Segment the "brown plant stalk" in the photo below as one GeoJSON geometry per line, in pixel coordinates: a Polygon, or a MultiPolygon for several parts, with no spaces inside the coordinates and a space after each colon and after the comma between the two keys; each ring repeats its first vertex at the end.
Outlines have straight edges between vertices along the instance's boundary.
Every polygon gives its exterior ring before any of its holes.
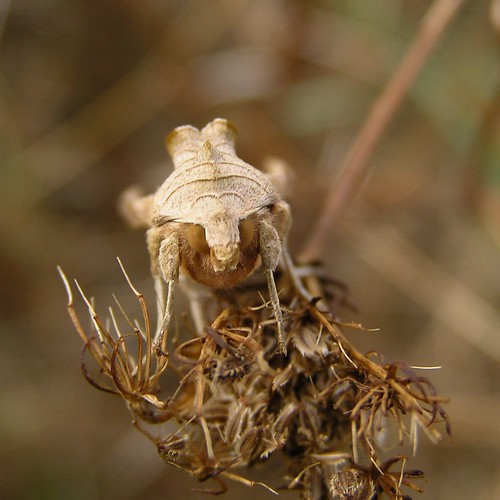
{"type": "Polygon", "coordinates": [[[373,105],[371,111],[346,156],[338,177],[332,185],[326,199],[324,206],[299,257],[300,262],[312,262],[320,259],[324,253],[332,230],[338,222],[339,218],[349,203],[361,188],[370,171],[371,166],[369,162],[374,150],[422,68],[431,55],[452,19],[463,4],[465,0],[434,0],[421,22],[419,30],[399,66],[373,105]]]}

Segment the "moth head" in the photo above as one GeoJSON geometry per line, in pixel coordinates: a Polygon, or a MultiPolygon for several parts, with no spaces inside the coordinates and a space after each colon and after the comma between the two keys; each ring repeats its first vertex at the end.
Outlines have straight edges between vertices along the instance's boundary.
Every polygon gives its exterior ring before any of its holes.
{"type": "Polygon", "coordinates": [[[202,254],[209,254],[211,264],[215,272],[223,272],[232,270],[236,268],[238,264],[240,256],[240,250],[246,247],[253,241],[256,229],[254,220],[250,218],[239,220],[231,218],[224,214],[217,214],[203,225],[195,224],[187,224],[186,233],[187,240],[191,248],[196,252],[202,254]]]}

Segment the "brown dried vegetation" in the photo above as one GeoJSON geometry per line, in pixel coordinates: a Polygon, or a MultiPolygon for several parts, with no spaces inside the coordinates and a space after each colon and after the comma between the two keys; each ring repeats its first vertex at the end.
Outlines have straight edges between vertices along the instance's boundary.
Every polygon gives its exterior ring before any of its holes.
{"type": "MultiPolygon", "coordinates": [[[[440,425],[450,432],[448,419],[430,381],[420,376],[403,363],[384,364],[381,354],[373,352],[363,355],[349,341],[346,329],[363,327],[353,324],[343,325],[337,318],[333,306],[327,313],[323,303],[309,302],[296,292],[287,276],[279,276],[279,286],[286,329],[287,356],[278,352],[276,323],[272,318],[272,309],[262,298],[266,292],[265,285],[235,291],[237,300],[228,301],[223,292],[213,297],[221,312],[201,336],[163,335],[161,346],[156,343],[150,311],[142,294],[136,290],[124,270],[131,289],[136,296],[142,315],[141,321],[134,321],[118,304],[120,316],[111,311],[105,322],[78,286],[91,318],[91,329],[87,332],[76,312],[71,285],[62,273],[69,297],[68,310],[77,330],[85,344],[81,361],[83,374],[92,385],[123,398],[131,412],[134,425],[154,443],[162,460],[187,472],[200,481],[215,479],[218,488],[203,490],[212,493],[226,492],[225,477],[253,486],[259,484],[276,493],[270,486],[253,482],[234,472],[235,468],[266,461],[272,454],[280,453],[289,472],[277,489],[296,489],[307,499],[333,498],[344,499],[378,498],[384,492],[391,498],[410,498],[403,493],[403,487],[420,492],[420,487],[413,482],[423,476],[423,472],[406,470],[406,458],[399,453],[391,457],[387,450],[410,442],[415,452],[419,431],[436,443],[441,437],[440,425]],[[165,433],[157,425],[169,421],[176,422],[176,431],[165,433]],[[99,374],[92,366],[91,358],[98,364],[99,374]],[[391,437],[391,429],[398,431],[391,437]]],[[[331,305],[339,301],[320,280],[318,270],[312,267],[307,282],[323,287],[331,305]]]]}

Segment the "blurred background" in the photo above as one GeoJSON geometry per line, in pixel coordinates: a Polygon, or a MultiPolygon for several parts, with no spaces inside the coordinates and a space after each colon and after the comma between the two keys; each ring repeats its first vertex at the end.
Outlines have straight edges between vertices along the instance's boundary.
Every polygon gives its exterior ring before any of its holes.
{"type": "MultiPolygon", "coordinates": [[[[116,214],[116,199],[127,186],[138,183],[151,192],[170,173],[171,165],[162,145],[166,134],[180,124],[202,126],[215,117],[226,117],[238,125],[238,155],[258,167],[269,154],[280,156],[292,164],[296,177],[290,201],[295,221],[289,243],[294,253],[300,252],[345,155],[371,107],[408,47],[430,2],[418,0],[294,0],[144,0],[139,2],[128,0],[0,0],[0,221],[2,234],[0,249],[0,497],[8,499],[207,498],[191,489],[201,486],[183,472],[161,463],[152,444],[133,428],[123,401],[93,389],[80,375],[79,358],[82,345],[66,314],[66,294],[55,269],[58,264],[94,298],[103,313],[113,302],[112,294],[130,296],[115,259],[120,256],[137,287],[151,297],[148,257],[142,233],[130,231],[116,214]]],[[[422,437],[418,454],[407,466],[426,471],[423,499],[500,499],[500,259],[499,3],[482,0],[467,1],[424,69],[372,157],[373,173],[339,225],[335,227],[323,260],[330,275],[346,283],[357,311],[345,310],[341,317],[381,331],[351,335],[362,351],[379,350],[388,362],[398,360],[417,366],[442,366],[439,370],[423,372],[451,402],[447,407],[453,426],[453,437],[433,446],[422,437]]],[[[231,483],[228,498],[271,498],[270,493],[231,483]]],[[[284,485],[278,465],[269,468],[267,482],[274,487],[284,485]]]]}

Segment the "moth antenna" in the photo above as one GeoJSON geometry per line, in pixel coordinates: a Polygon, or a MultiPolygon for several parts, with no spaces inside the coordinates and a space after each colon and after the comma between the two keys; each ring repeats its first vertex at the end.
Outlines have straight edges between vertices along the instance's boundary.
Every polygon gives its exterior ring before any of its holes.
{"type": "Polygon", "coordinates": [[[277,324],[278,338],[278,350],[284,355],[288,354],[287,353],[285,331],[283,317],[282,313],[278,294],[274,278],[273,272],[269,269],[265,269],[265,273],[267,280],[271,303],[277,324]]]}
{"type": "Polygon", "coordinates": [[[174,294],[175,282],[171,281],[167,283],[167,294],[165,307],[162,322],[162,326],[160,330],[159,335],[158,343],[160,344],[160,348],[162,352],[166,352],[166,346],[168,334],[168,330],[173,314],[173,306],[174,294]]]}

